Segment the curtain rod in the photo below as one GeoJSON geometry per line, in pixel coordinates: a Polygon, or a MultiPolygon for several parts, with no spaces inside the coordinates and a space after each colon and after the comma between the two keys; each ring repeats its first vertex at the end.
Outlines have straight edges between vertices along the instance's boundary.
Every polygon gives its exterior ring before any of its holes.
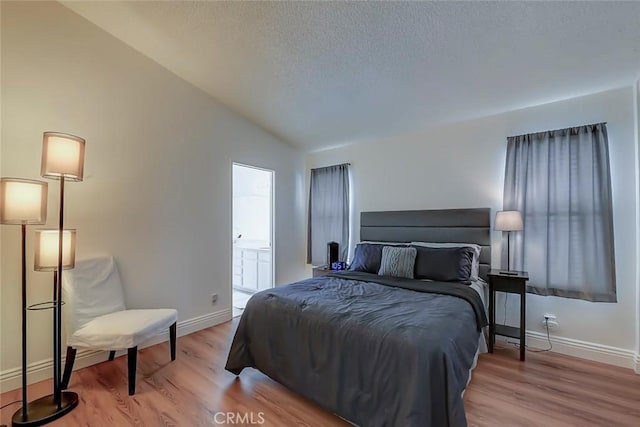
{"type": "Polygon", "coordinates": [[[574,126],[569,126],[571,127],[557,129],[549,130],[520,134],[518,135],[508,136],[508,138],[514,138],[522,136],[530,135],[534,135],[553,132],[558,132],[578,128],[590,126],[605,125],[609,122],[604,121],[606,122],[601,122],[582,125],[574,126]]]}
{"type": "Polygon", "coordinates": [[[311,168],[311,170],[315,170],[329,168],[338,166],[342,166],[346,165],[349,166],[352,164],[350,163],[341,163],[343,164],[330,165],[328,166],[315,168],[311,168]]]}

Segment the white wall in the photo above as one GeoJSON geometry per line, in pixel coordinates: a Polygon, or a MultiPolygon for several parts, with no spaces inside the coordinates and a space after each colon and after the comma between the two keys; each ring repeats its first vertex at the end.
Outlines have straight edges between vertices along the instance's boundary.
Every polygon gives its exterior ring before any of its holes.
{"type": "Polygon", "coordinates": [[[636,283],[637,289],[636,322],[636,330],[637,334],[636,343],[635,369],[636,373],[640,374],[640,75],[635,84],[635,90],[636,136],[636,186],[636,252],[636,283]]]}
{"type": "MultiPolygon", "coordinates": [[[[65,225],[78,229],[78,258],[109,252],[116,257],[124,281],[127,303],[132,307],[177,307],[180,321],[231,308],[231,163],[235,161],[276,170],[275,235],[276,283],[283,284],[304,276],[304,154],[280,141],[58,3],[2,3],[2,128],[1,163],[2,175],[39,179],[42,132],[49,130],[72,133],[86,138],[85,182],[67,184],[65,225]],[[216,291],[219,295],[218,305],[212,307],[209,296],[216,291]]],[[[0,373],[20,366],[20,298],[19,227],[2,225],[1,322],[0,373]]],[[[29,314],[29,362],[51,357],[51,323],[48,311],[29,314]]],[[[32,271],[33,229],[28,230],[29,303],[50,300],[52,275],[32,271]]],[[[48,228],[56,225],[58,188],[55,181],[50,181],[48,228]]]]}
{"type": "MultiPolygon", "coordinates": [[[[612,175],[618,303],[597,303],[553,297],[527,295],[527,329],[543,333],[541,319],[545,312],[556,313],[560,326],[557,336],[634,352],[636,337],[636,208],[633,88],[626,87],[597,94],[435,128],[414,134],[395,137],[368,144],[358,144],[310,154],[307,158],[308,168],[351,161],[354,186],[355,226],[355,240],[358,241],[359,211],[479,207],[491,207],[493,211],[501,209],[507,136],[604,121],[608,122],[612,175]]],[[[510,323],[517,324],[518,306],[514,296],[509,300],[508,315],[510,323]]],[[[500,234],[494,232],[492,257],[495,264],[500,260],[500,234]]],[[[501,300],[498,300],[498,321],[502,321],[501,300]]]]}

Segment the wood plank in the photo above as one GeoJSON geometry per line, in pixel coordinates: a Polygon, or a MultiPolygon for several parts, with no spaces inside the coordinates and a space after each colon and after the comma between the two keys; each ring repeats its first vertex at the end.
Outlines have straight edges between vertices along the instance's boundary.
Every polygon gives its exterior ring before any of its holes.
{"type": "MultiPolygon", "coordinates": [[[[141,350],[138,359],[137,391],[135,396],[127,396],[127,369],[125,356],[74,372],[69,387],[80,394],[79,407],[50,426],[208,426],[215,425],[215,412],[252,413],[256,421],[261,412],[265,426],[349,426],[344,421],[294,393],[255,370],[247,368],[238,379],[223,369],[237,320],[178,338],[177,360],[170,363],[169,343],[165,343],[141,350]]],[[[528,353],[526,362],[519,362],[516,349],[496,347],[495,353],[481,355],[471,383],[464,396],[469,426],[636,426],[640,425],[640,377],[629,370],[552,353],[528,353]]],[[[31,385],[29,391],[31,400],[51,392],[51,380],[31,385]]],[[[13,405],[1,411],[0,422],[10,425],[11,416],[20,406],[13,405]]],[[[4,404],[20,398],[20,389],[0,395],[0,402],[4,404]]]]}

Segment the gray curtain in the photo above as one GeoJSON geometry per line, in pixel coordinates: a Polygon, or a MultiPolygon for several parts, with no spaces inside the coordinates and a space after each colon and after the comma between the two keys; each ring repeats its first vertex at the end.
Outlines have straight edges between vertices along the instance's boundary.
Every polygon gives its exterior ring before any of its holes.
{"type": "Polygon", "coordinates": [[[308,247],[307,262],[316,265],[326,265],[327,243],[333,241],[338,242],[340,246],[339,256],[341,261],[346,261],[349,248],[349,164],[342,164],[322,168],[312,169],[310,180],[309,214],[308,225],[308,247]]]}
{"type": "MultiPolygon", "coordinates": [[[[614,242],[609,156],[606,123],[600,123],[566,129],[509,137],[505,170],[504,209],[522,211],[525,230],[511,234],[511,258],[516,269],[528,271],[530,276],[528,291],[540,295],[549,295],[603,302],[616,302],[614,242]]],[[[506,240],[503,245],[503,256],[506,256],[506,240]]]]}

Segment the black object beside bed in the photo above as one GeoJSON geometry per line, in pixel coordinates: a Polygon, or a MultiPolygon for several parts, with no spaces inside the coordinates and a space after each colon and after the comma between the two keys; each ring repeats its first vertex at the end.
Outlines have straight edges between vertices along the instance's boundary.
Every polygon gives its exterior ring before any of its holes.
{"type": "MultiPolygon", "coordinates": [[[[364,426],[465,426],[466,422],[462,397],[477,350],[481,330],[486,324],[485,310],[479,295],[465,283],[399,279],[368,273],[348,271],[309,279],[255,294],[249,301],[240,321],[225,368],[237,375],[246,367],[254,367],[287,387],[353,423],[364,426]]],[[[481,246],[480,277],[485,276],[490,264],[490,241],[489,208],[426,211],[364,212],[361,216],[361,240],[404,242],[419,241],[453,243],[474,243],[481,246]]]]}

